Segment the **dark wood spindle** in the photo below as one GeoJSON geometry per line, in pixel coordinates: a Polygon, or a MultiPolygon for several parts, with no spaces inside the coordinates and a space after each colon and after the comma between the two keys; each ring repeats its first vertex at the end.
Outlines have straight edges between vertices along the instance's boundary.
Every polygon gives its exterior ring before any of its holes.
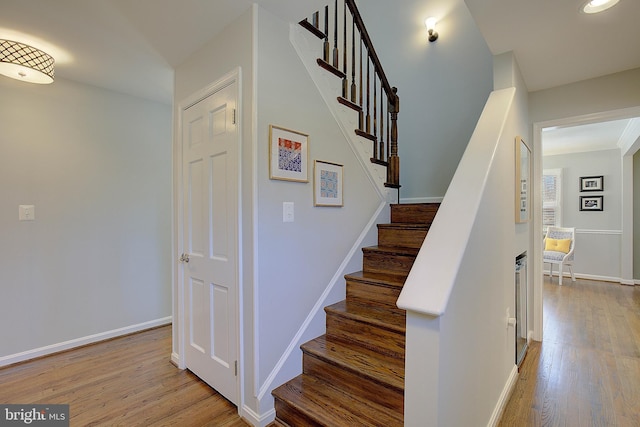
{"type": "Polygon", "coordinates": [[[380,157],[383,161],[384,159],[384,148],[385,142],[384,137],[385,133],[384,124],[384,99],[386,99],[386,95],[384,98],[382,93],[381,92],[380,109],[380,142],[379,140],[380,148],[380,157]]]}
{"type": "Polygon", "coordinates": [[[377,134],[377,74],[374,73],[373,84],[373,131],[372,133],[375,137],[377,134]]]}
{"type": "Polygon", "coordinates": [[[338,38],[338,4],[337,0],[335,0],[334,17],[334,38],[333,61],[333,66],[337,69],[339,69],[339,61],[338,38]]]}
{"type": "Polygon", "coordinates": [[[330,46],[329,39],[329,7],[327,4],[325,7],[325,25],[324,32],[325,34],[323,50],[323,60],[328,63],[329,61],[330,46]]]}
{"type": "Polygon", "coordinates": [[[366,127],[365,132],[370,135],[370,66],[370,62],[367,54],[367,61],[366,84],[366,99],[367,103],[366,116],[366,127]]]}
{"type": "Polygon", "coordinates": [[[343,83],[342,94],[343,98],[348,99],[348,84],[347,71],[348,73],[347,64],[348,51],[347,48],[347,21],[346,16],[347,12],[346,3],[343,3],[343,72],[345,76],[343,79],[343,83]]]}
{"type": "Polygon", "coordinates": [[[317,11],[313,14],[312,18],[312,22],[313,26],[317,29],[319,28],[319,12],[317,11]]]}
{"type": "Polygon", "coordinates": [[[359,116],[359,130],[364,131],[364,123],[363,110],[364,106],[363,101],[363,86],[364,88],[363,81],[363,44],[361,39],[360,42],[360,50],[359,73],[359,101],[358,103],[361,109],[359,116]]]}
{"type": "Polygon", "coordinates": [[[351,102],[355,103],[356,101],[357,88],[355,80],[356,80],[355,73],[356,64],[355,53],[355,23],[356,22],[352,21],[352,55],[351,64],[352,68],[351,89],[351,99],[350,97],[351,102]]]}

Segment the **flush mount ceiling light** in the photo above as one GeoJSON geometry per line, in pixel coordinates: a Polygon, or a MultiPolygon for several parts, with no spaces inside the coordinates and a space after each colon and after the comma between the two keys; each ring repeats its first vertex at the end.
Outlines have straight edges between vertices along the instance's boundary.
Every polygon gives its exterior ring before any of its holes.
{"type": "Polygon", "coordinates": [[[618,0],[590,0],[583,6],[582,10],[584,13],[591,14],[598,13],[606,10],[612,7],[620,1],[618,0]]]}
{"type": "Polygon", "coordinates": [[[0,39],[0,74],[19,80],[33,83],[44,84],[48,84],[54,82],[54,65],[55,61],[52,56],[34,47],[18,42],[4,39],[0,39]]]}

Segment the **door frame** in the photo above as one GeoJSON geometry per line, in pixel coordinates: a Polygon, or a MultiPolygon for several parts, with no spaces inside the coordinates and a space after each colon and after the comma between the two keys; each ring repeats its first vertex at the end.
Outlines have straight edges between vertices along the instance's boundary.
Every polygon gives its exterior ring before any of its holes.
{"type": "Polygon", "coordinates": [[[242,109],[241,98],[242,91],[241,68],[237,67],[212,83],[195,92],[179,103],[176,111],[177,127],[174,134],[173,159],[173,195],[172,199],[174,220],[172,233],[173,321],[173,329],[172,336],[173,346],[171,361],[180,369],[186,369],[185,354],[186,323],[185,318],[186,308],[184,279],[184,265],[179,261],[180,255],[184,252],[183,211],[184,207],[182,153],[183,141],[182,133],[183,127],[182,118],[185,110],[230,85],[236,83],[236,118],[238,151],[236,169],[238,186],[237,203],[238,219],[237,223],[236,268],[236,317],[238,368],[238,373],[236,378],[238,394],[237,401],[242,403],[242,376],[244,363],[242,319],[242,254],[242,203],[241,192],[242,126],[241,113],[242,109]]]}

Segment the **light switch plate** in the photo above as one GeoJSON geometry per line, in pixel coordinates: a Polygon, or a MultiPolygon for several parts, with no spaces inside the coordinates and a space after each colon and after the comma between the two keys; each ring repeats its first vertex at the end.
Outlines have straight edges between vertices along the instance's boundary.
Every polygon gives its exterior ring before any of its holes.
{"type": "Polygon", "coordinates": [[[283,202],[283,222],[294,222],[294,202],[283,202]]]}
{"type": "Polygon", "coordinates": [[[19,205],[19,221],[31,221],[35,220],[35,206],[33,205],[19,205]]]}

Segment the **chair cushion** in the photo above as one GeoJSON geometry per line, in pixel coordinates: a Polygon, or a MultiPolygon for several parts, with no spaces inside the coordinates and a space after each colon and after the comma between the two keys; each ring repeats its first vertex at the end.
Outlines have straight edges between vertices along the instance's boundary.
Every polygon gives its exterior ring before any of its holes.
{"type": "Polygon", "coordinates": [[[545,245],[545,251],[553,251],[565,253],[565,254],[569,252],[571,244],[571,239],[556,239],[546,238],[545,245]]]}
{"type": "Polygon", "coordinates": [[[554,261],[559,263],[560,262],[564,261],[565,256],[566,258],[566,253],[554,251],[544,251],[543,254],[543,258],[544,262],[550,262],[554,261]]]}

